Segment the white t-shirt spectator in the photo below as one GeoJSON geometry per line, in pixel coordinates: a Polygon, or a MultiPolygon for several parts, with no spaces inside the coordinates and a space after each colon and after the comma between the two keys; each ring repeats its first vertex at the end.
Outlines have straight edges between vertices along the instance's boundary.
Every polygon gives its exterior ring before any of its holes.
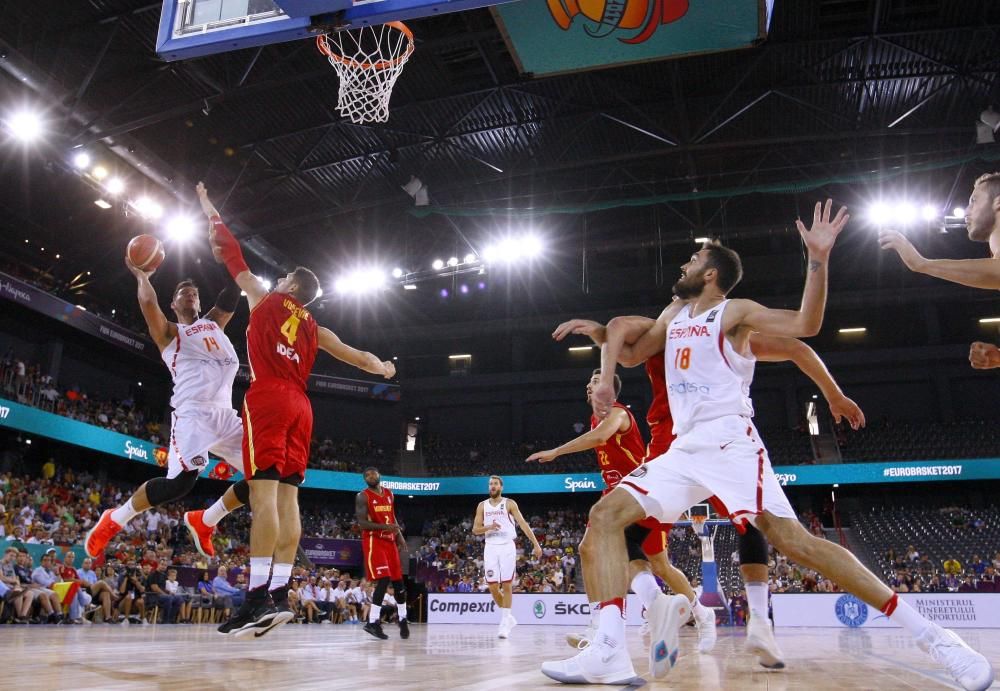
{"type": "Polygon", "coordinates": [[[146,519],[147,531],[152,533],[158,531],[163,519],[162,515],[157,511],[152,511],[147,513],[146,519]]]}
{"type": "Polygon", "coordinates": [[[307,585],[299,589],[300,599],[305,602],[310,601],[316,601],[316,593],[312,585],[307,585]]]}
{"type": "Polygon", "coordinates": [[[165,583],[165,590],[168,594],[173,595],[178,594],[179,588],[178,581],[174,580],[167,579],[165,583]]]}
{"type": "Polygon", "coordinates": [[[559,570],[555,570],[552,575],[551,579],[553,584],[558,588],[562,586],[564,580],[564,576],[563,572],[559,570]]]}
{"type": "Polygon", "coordinates": [[[340,607],[344,607],[346,604],[348,595],[350,591],[338,587],[330,590],[330,601],[336,603],[340,607]]]}

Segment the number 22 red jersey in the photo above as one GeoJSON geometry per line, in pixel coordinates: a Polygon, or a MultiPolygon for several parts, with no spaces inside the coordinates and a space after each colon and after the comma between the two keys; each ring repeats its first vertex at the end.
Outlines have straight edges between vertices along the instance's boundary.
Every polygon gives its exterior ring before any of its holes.
{"type": "MultiPolygon", "coordinates": [[[[394,496],[389,489],[383,487],[381,496],[367,487],[364,491],[368,505],[368,520],[375,523],[395,524],[396,520],[394,512],[394,496]]],[[[376,531],[362,530],[362,543],[365,544],[369,536],[373,538],[392,542],[396,539],[394,530],[376,531]]]]}
{"type": "Polygon", "coordinates": [[[252,381],[280,381],[304,390],[318,351],[318,328],[314,319],[304,306],[288,294],[270,293],[251,310],[247,334],[247,348],[252,381]]]}
{"type": "MultiPolygon", "coordinates": [[[[629,474],[642,463],[645,452],[642,436],[638,429],[636,421],[628,408],[617,402],[613,406],[624,410],[628,416],[630,422],[630,426],[627,432],[621,433],[617,432],[602,445],[595,447],[602,476],[606,485],[605,493],[616,487],[623,477],[629,474]]],[[[600,422],[597,417],[591,415],[591,429],[596,428],[600,422]]]]}

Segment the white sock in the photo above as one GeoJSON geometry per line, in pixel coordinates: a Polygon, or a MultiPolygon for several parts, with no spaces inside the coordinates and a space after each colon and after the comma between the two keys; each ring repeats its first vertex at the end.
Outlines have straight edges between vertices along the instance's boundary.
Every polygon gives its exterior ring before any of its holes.
{"type": "Polygon", "coordinates": [[[763,582],[746,582],[745,587],[746,595],[751,617],[759,617],[763,620],[768,618],[768,584],[763,582]]]}
{"type": "Polygon", "coordinates": [[[271,568],[272,558],[268,557],[250,557],[250,575],[248,589],[253,590],[266,584],[269,580],[271,568]]]}
{"type": "Polygon", "coordinates": [[[230,512],[225,506],[222,498],[219,498],[215,503],[204,512],[203,517],[203,521],[206,526],[213,527],[219,523],[230,512]]]}
{"type": "Polygon", "coordinates": [[[133,518],[141,512],[135,509],[131,498],[111,513],[111,519],[120,526],[124,526],[133,518]]]}
{"type": "Polygon", "coordinates": [[[695,598],[692,602],[692,611],[696,619],[704,618],[709,610],[703,605],[695,598]]]}
{"type": "Polygon", "coordinates": [[[905,628],[909,633],[915,637],[921,636],[932,623],[920,614],[901,598],[898,598],[895,610],[889,618],[893,622],[905,628]]]}
{"type": "Polygon", "coordinates": [[[500,607],[501,617],[501,622],[502,622],[511,616],[511,608],[506,608],[500,607]]]}
{"type": "Polygon", "coordinates": [[[288,584],[293,565],[290,563],[274,563],[273,570],[269,584],[269,590],[275,590],[288,584]]]}
{"type": "Polygon", "coordinates": [[[590,622],[591,626],[596,628],[599,623],[599,616],[600,602],[589,602],[590,611],[590,615],[591,619],[590,622]]]}
{"type": "Polygon", "coordinates": [[[373,604],[370,609],[369,618],[369,623],[374,623],[378,622],[380,618],[381,606],[373,604]]]}
{"type": "Polygon", "coordinates": [[[649,571],[640,571],[633,579],[631,583],[631,589],[639,598],[645,608],[649,609],[657,596],[661,591],[654,576],[649,571]]]}
{"type": "Polygon", "coordinates": [[[397,606],[398,617],[400,621],[407,620],[407,605],[404,603],[399,603],[397,606]]]}
{"type": "Polygon", "coordinates": [[[609,604],[599,609],[599,633],[604,634],[609,640],[612,645],[617,645],[625,640],[625,621],[624,614],[619,606],[609,604]]]}

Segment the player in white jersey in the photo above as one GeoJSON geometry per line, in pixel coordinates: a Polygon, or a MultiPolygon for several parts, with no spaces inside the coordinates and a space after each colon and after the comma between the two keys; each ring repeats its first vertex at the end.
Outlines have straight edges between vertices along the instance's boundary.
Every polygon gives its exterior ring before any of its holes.
{"type": "Polygon", "coordinates": [[[484,559],[484,569],[491,594],[502,615],[497,636],[506,639],[517,622],[511,613],[512,597],[512,583],[516,570],[515,523],[533,543],[533,555],[536,560],[542,556],[542,549],[514,500],[502,496],[503,479],[493,474],[489,480],[489,498],[478,504],[472,534],[485,536],[484,559]]]}
{"type": "MultiPolygon", "coordinates": [[[[666,453],[635,470],[591,509],[591,524],[580,549],[592,600],[601,600],[599,633],[594,642],[572,659],[543,663],[542,672],[564,683],[629,683],[636,675],[624,644],[623,599],[627,591],[625,527],[650,515],[665,523],[674,523],[687,508],[715,494],[735,521],[751,521],[778,550],[799,564],[817,570],[903,627],[966,689],[987,689],[995,677],[987,659],[970,648],[956,635],[931,622],[908,605],[841,546],[809,534],[797,520],[771,468],[766,451],[752,423],[753,408],[748,394],[755,364],[748,344],[751,332],[795,338],[815,335],[821,327],[825,308],[829,254],[848,217],[844,208],[831,220],[831,200],[824,206],[817,204],[811,230],[796,222],[810,260],[799,310],[772,310],[750,300],[728,300],[726,296],[743,275],[738,253],[709,242],[686,263],[673,291],[688,304],[670,306],[632,348],[632,356],[643,360],[665,349],[666,382],[676,438],[666,453]]],[[[648,611],[651,629],[650,668],[663,674],[669,672],[678,653],[677,619],[670,616],[670,598],[661,594],[648,611]]],[[[611,366],[602,368],[602,380],[592,395],[597,415],[607,414],[613,400],[612,380],[623,339],[609,332],[606,356],[611,366]]]]}
{"type": "MultiPolygon", "coordinates": [[[[126,265],[137,278],[139,303],[150,333],[173,380],[172,415],[166,477],[147,481],[121,506],[105,511],[86,537],[85,548],[88,555],[95,558],[104,552],[110,540],[135,516],[149,509],[181,498],[191,491],[199,474],[206,467],[209,452],[216,454],[238,470],[242,470],[242,421],[232,406],[232,387],[239,365],[237,354],[224,331],[238,304],[240,290],[233,282],[220,293],[217,303],[204,317],[200,317],[200,299],[198,289],[192,281],[182,281],[174,290],[170,304],[178,322],[169,322],[160,308],[149,276],[153,273],[140,270],[126,259],[126,265]]],[[[215,556],[211,538],[214,527],[223,517],[248,501],[249,489],[244,479],[235,484],[207,511],[187,512],[184,517],[198,550],[206,556],[215,556]]]]}

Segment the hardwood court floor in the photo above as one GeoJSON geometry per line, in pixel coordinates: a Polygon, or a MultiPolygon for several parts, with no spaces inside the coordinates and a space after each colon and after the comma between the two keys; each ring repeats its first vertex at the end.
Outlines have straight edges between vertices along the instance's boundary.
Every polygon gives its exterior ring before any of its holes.
{"type": "MultiPolygon", "coordinates": [[[[555,689],[562,687],[539,673],[540,662],[571,655],[572,651],[562,640],[569,628],[554,626],[518,626],[507,641],[495,638],[496,627],[469,625],[413,625],[411,639],[400,641],[395,625],[385,627],[391,639],[378,642],[353,625],[287,625],[260,640],[241,642],[219,636],[211,626],[6,626],[0,629],[0,689],[161,689],[165,691],[216,689],[243,691],[251,689],[362,689],[369,688],[429,690],[555,689]]],[[[687,627],[682,634],[682,655],[669,678],[648,688],[815,691],[829,689],[906,689],[919,690],[957,688],[905,635],[894,630],[780,629],[777,634],[789,667],[784,672],[757,672],[750,656],[742,653],[743,631],[721,628],[718,646],[710,656],[694,653],[695,632],[687,627]]],[[[1000,629],[966,630],[961,632],[966,641],[989,656],[995,668],[1000,670],[1000,629]]],[[[629,629],[629,643],[637,673],[646,673],[645,648],[635,629],[629,629]]]]}

